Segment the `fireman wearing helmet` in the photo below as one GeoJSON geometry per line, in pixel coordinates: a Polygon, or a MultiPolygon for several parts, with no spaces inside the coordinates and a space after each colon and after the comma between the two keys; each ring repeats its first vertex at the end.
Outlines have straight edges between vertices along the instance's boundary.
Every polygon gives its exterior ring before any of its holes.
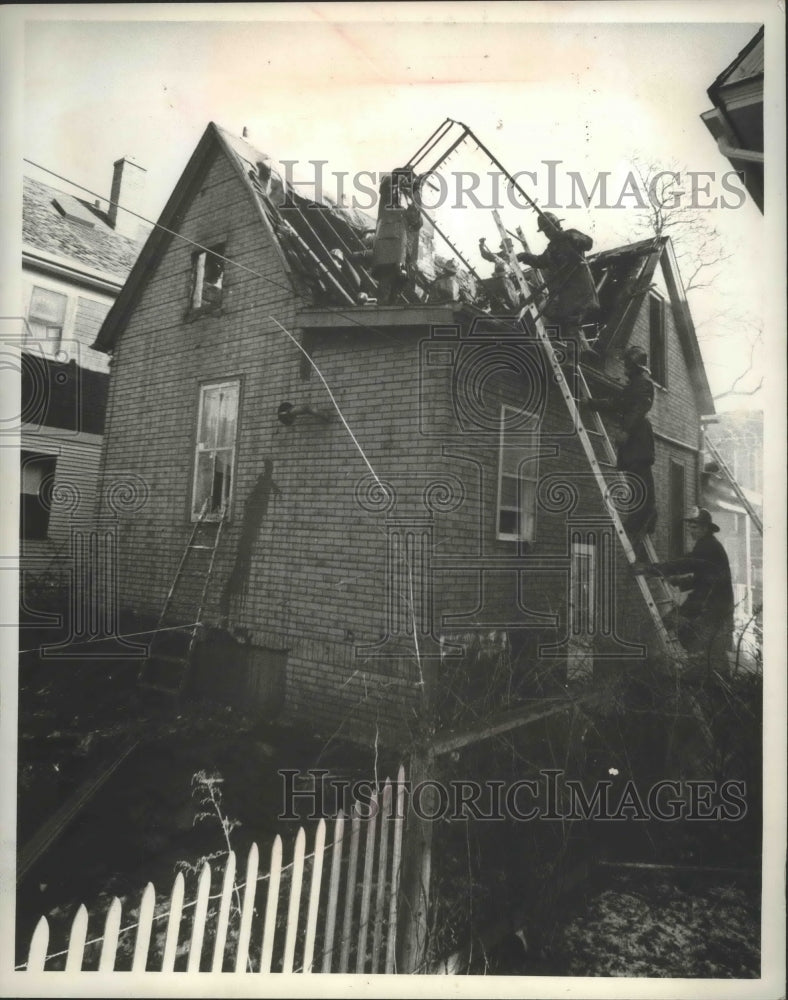
{"type": "Polygon", "coordinates": [[[552,212],[540,212],[537,227],[548,239],[548,245],[543,254],[519,253],[516,258],[522,263],[544,270],[548,291],[548,301],[542,312],[546,321],[551,321],[559,327],[559,338],[577,337],[584,318],[599,307],[596,289],[590,269],[585,259],[585,253],[593,247],[593,239],[576,229],[563,230],[559,219],[552,212]]]}
{"type": "Polygon", "coordinates": [[[654,386],[647,364],[648,356],[642,348],[632,345],[622,354],[628,381],[617,396],[587,400],[586,407],[613,416],[618,426],[617,441],[617,469],[637,478],[643,493],[642,500],[624,522],[624,527],[635,547],[644,536],[653,532],[657,519],[655,489],[652,468],[655,458],[653,429],[647,415],[651,409],[654,399],[654,386]]]}

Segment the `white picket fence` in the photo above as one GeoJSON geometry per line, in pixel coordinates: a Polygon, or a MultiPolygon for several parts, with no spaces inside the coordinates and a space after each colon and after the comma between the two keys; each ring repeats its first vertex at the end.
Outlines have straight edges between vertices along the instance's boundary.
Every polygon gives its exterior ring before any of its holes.
{"type": "Polygon", "coordinates": [[[326,843],[327,822],[321,819],[316,828],[311,853],[306,854],[306,833],[302,826],[296,835],[291,863],[283,866],[283,842],[277,834],[271,849],[268,873],[259,876],[259,849],[254,842],[248,853],[244,883],[236,884],[236,854],[228,853],[218,894],[211,895],[212,871],[208,861],[201,868],[195,901],[184,904],[185,882],[182,872],[177,874],[170,897],[156,910],[156,892],[151,882],[144,889],[134,923],[122,928],[122,903],[116,896],[109,905],[101,937],[87,941],[89,914],[81,904],[72,923],[66,949],[48,954],[50,928],[46,916],[41,917],[32,936],[26,966],[27,971],[63,968],[70,973],[93,967],[101,971],[183,971],[391,973],[397,971],[395,954],[404,815],[404,767],[400,767],[396,783],[387,780],[362,813],[357,802],[349,818],[340,813],[331,823],[334,836],[326,843]],[[258,884],[268,882],[264,912],[257,902],[258,884]],[[155,924],[167,918],[166,934],[153,934],[155,924]],[[219,900],[216,910],[208,910],[212,900],[219,900]],[[330,853],[330,871],[324,876],[330,853]]]}

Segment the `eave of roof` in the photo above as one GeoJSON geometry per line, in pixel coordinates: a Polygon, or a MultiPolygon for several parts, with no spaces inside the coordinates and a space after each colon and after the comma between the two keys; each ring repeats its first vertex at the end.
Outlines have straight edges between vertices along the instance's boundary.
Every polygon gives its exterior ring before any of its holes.
{"type": "MultiPolygon", "coordinates": [[[[211,154],[218,150],[229,153],[228,146],[217,126],[212,122],[207,126],[140,253],[120,293],[109,311],[93,345],[93,349],[108,352],[114,348],[130,316],[135,303],[146,279],[155,263],[177,233],[186,206],[197,190],[203,173],[207,167],[211,154]]],[[[243,171],[235,156],[230,155],[229,160],[238,171],[243,171]]]]}

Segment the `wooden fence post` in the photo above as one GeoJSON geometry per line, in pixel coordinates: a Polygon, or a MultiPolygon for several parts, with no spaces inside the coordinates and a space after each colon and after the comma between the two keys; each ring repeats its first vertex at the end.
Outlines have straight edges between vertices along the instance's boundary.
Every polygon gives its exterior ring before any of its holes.
{"type": "MultiPolygon", "coordinates": [[[[414,796],[419,785],[431,779],[434,774],[435,757],[431,747],[413,750],[409,771],[411,793],[403,849],[401,893],[399,908],[400,924],[398,931],[399,973],[414,973],[422,971],[426,955],[430,884],[433,822],[419,816],[413,809],[414,796]]],[[[422,808],[429,815],[433,794],[422,793],[419,797],[422,808]]]]}

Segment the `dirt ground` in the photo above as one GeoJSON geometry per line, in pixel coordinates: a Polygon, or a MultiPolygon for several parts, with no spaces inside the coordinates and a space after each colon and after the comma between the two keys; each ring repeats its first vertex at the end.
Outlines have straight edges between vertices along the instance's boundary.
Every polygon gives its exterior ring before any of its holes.
{"type": "MultiPolygon", "coordinates": [[[[166,896],[179,865],[191,865],[226,846],[219,822],[194,822],[199,808],[193,793],[193,776],[200,771],[221,775],[222,813],[239,824],[231,832],[233,848],[241,859],[255,840],[264,858],[276,832],[291,841],[299,823],[278,820],[282,799],[281,768],[324,767],[339,775],[368,778],[376,765],[372,751],[317,738],[214,704],[192,702],[179,707],[137,689],[135,664],[122,661],[71,660],[48,663],[28,654],[20,664],[18,800],[18,842],[20,849],[86,779],[130,742],[137,744],[124,763],[18,883],[17,961],[24,961],[32,929],[41,913],[53,918],[52,947],[63,938],[80,902],[92,913],[103,913],[113,895],[135,900],[149,880],[166,896]]],[[[757,876],[687,875],[677,871],[624,873],[608,869],[586,882],[562,904],[556,923],[537,946],[508,938],[485,953],[476,949],[474,971],[488,974],[753,978],[759,976],[760,886],[757,876]]],[[[707,856],[694,859],[702,864],[732,864],[724,855],[737,847],[723,845],[723,861],[707,856]]],[[[393,773],[397,760],[377,760],[378,775],[393,773]]]]}

